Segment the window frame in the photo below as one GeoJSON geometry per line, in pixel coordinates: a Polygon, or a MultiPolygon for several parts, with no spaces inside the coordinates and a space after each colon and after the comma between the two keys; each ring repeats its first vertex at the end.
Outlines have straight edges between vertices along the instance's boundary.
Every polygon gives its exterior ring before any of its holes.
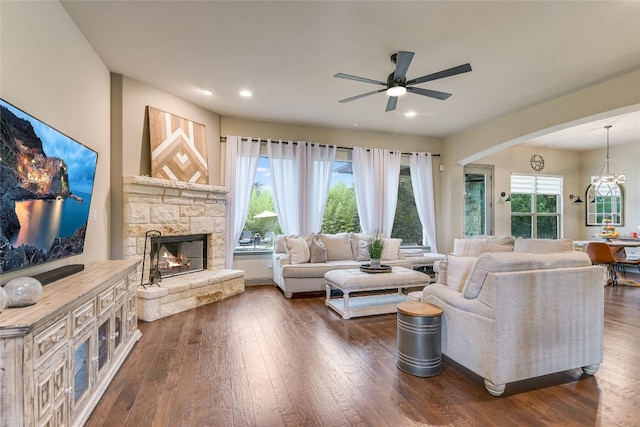
{"type": "MultiPolygon", "coordinates": [[[[514,195],[526,195],[531,197],[531,207],[529,212],[515,212],[511,209],[510,217],[527,217],[531,218],[531,238],[538,238],[539,231],[538,222],[538,218],[556,218],[557,229],[556,240],[563,237],[563,182],[564,180],[562,176],[548,175],[533,175],[529,174],[513,173],[510,179],[511,194],[512,204],[514,195]],[[554,196],[556,199],[556,212],[538,212],[537,199],[538,196],[554,196]]],[[[516,237],[513,231],[513,219],[511,222],[511,232],[516,237]]]]}

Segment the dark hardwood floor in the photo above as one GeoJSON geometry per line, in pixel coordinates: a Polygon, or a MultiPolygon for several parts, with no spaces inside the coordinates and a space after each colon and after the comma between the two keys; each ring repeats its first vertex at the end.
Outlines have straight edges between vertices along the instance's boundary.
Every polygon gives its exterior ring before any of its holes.
{"type": "Polygon", "coordinates": [[[447,359],[442,374],[429,378],[414,377],[396,368],[396,316],[392,314],[344,320],[324,306],[324,296],[316,295],[288,300],[272,285],[246,287],[246,292],[228,299],[150,323],[140,322],[142,337],[111,384],[86,425],[97,426],[425,426],[640,426],[640,314],[640,288],[629,287],[605,288],[605,341],[604,360],[595,376],[582,376],[579,369],[507,385],[503,397],[493,397],[485,390],[481,378],[447,359]]]}

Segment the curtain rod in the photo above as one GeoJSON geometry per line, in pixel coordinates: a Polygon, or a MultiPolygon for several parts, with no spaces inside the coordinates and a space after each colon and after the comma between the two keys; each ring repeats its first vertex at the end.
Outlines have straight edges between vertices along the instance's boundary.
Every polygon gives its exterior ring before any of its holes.
{"type": "MultiPolygon", "coordinates": [[[[255,142],[266,143],[266,140],[254,138],[251,138],[251,141],[255,142]]],[[[349,147],[337,146],[335,147],[339,149],[349,150],[353,149],[353,147],[349,147]]],[[[220,142],[225,143],[226,143],[226,139],[225,135],[220,137],[220,142]]],[[[311,144],[315,144],[319,146],[326,146],[331,144],[325,144],[313,143],[311,144]]],[[[241,140],[246,141],[250,140],[248,139],[250,138],[242,137],[241,137],[241,140]]],[[[433,158],[434,157],[440,157],[440,154],[431,154],[433,158]]],[[[401,152],[402,155],[409,155],[412,153],[401,152]]],[[[287,143],[290,141],[283,141],[281,142],[287,143]]],[[[276,141],[282,141],[278,139],[277,139],[276,141]]],[[[294,141],[293,141],[292,143],[298,143],[294,141]]]]}

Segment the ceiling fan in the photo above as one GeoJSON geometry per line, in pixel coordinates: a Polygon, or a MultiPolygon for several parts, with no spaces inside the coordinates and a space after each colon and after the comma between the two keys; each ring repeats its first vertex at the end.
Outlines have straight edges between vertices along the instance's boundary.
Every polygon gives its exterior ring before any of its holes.
{"type": "Polygon", "coordinates": [[[340,100],[341,103],[345,103],[378,93],[386,91],[389,97],[385,111],[388,112],[396,109],[398,97],[407,92],[430,97],[442,100],[446,100],[452,94],[412,86],[414,85],[472,71],[470,63],[465,64],[413,79],[407,81],[406,76],[409,66],[414,56],[414,52],[400,51],[391,55],[391,60],[395,65],[395,71],[388,76],[386,82],[340,73],[335,74],[334,77],[385,86],[384,89],[377,90],[340,100]]]}

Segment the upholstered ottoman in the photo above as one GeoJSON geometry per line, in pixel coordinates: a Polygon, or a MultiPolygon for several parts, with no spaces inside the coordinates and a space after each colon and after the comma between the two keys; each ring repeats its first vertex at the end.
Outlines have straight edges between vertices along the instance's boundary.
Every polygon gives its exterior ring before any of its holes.
{"type": "Polygon", "coordinates": [[[402,267],[393,267],[389,273],[370,273],[364,272],[359,269],[335,270],[327,272],[324,277],[326,282],[326,296],[325,305],[342,315],[343,319],[354,317],[393,313],[397,310],[397,304],[406,300],[406,296],[401,292],[405,288],[419,286],[427,286],[430,282],[430,277],[425,273],[402,267]],[[350,297],[351,293],[371,291],[388,290],[398,290],[394,293],[381,293],[350,297]],[[343,295],[339,298],[331,298],[333,288],[342,291],[343,295]]]}

